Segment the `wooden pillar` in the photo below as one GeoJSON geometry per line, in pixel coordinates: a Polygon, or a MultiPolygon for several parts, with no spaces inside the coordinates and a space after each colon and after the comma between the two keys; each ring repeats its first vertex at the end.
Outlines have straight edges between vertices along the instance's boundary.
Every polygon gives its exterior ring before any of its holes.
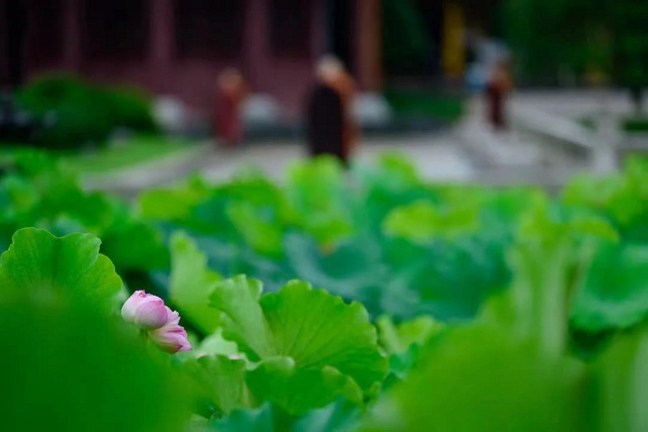
{"type": "Polygon", "coordinates": [[[10,1],[6,5],[5,11],[6,17],[6,22],[4,23],[6,35],[6,47],[8,63],[7,67],[8,83],[10,87],[17,87],[21,85],[26,78],[27,70],[27,58],[26,53],[28,5],[24,2],[10,1]]]}
{"type": "Polygon", "coordinates": [[[242,68],[245,76],[253,89],[258,89],[265,90],[263,83],[267,81],[266,77],[269,71],[270,39],[268,12],[268,2],[264,0],[247,0],[244,19],[242,65],[242,68]]]}
{"type": "Polygon", "coordinates": [[[8,36],[7,33],[7,18],[6,14],[7,4],[7,0],[0,0],[0,91],[2,91],[5,86],[9,87],[9,72],[8,67],[9,63],[9,59],[7,41],[8,36]]]}
{"type": "Polygon", "coordinates": [[[175,29],[172,0],[150,0],[149,6],[150,14],[150,26],[149,63],[150,75],[154,89],[159,92],[163,92],[168,91],[168,77],[171,76],[170,70],[174,53],[175,29]]]}
{"type": "Polygon", "coordinates": [[[355,27],[355,46],[354,48],[357,77],[360,88],[364,91],[380,91],[382,87],[381,31],[381,4],[380,0],[356,0],[355,27]]]}
{"type": "Polygon", "coordinates": [[[464,45],[465,35],[464,11],[462,6],[457,0],[445,0],[443,8],[443,31],[442,60],[443,70],[448,78],[459,79],[463,76],[465,65],[464,45]]]}
{"type": "Polygon", "coordinates": [[[328,21],[327,20],[327,0],[314,0],[311,10],[311,24],[312,28],[311,37],[311,60],[313,64],[322,56],[326,54],[327,48],[328,21]]]}
{"type": "Polygon", "coordinates": [[[79,72],[81,67],[82,58],[81,47],[81,0],[64,0],[64,30],[63,43],[64,49],[63,56],[64,60],[63,63],[65,68],[75,72],[79,72]]]}

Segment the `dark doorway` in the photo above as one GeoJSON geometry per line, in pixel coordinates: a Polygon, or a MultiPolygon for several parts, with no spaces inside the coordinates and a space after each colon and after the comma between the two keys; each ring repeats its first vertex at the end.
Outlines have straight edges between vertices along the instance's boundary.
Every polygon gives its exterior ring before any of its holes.
{"type": "Polygon", "coordinates": [[[63,12],[65,5],[63,0],[50,0],[46,1],[36,0],[29,0],[28,23],[26,39],[27,37],[26,47],[27,45],[26,61],[30,71],[35,69],[44,68],[56,65],[60,61],[63,56],[63,31],[64,27],[63,12]]]}
{"type": "Polygon", "coordinates": [[[273,55],[280,58],[302,58],[310,56],[311,48],[311,2],[306,0],[272,0],[270,3],[270,42],[273,55]]]}
{"type": "Polygon", "coordinates": [[[21,84],[24,78],[26,38],[26,30],[27,12],[25,2],[12,0],[0,1],[0,36],[0,82],[3,86],[16,87],[21,84]]]}
{"type": "Polygon", "coordinates": [[[174,5],[176,36],[176,46],[177,56],[182,59],[203,59],[207,60],[222,59],[230,60],[235,59],[240,55],[242,48],[243,31],[246,2],[242,0],[175,0],[174,5]]]}
{"type": "Polygon", "coordinates": [[[443,21],[443,1],[418,0],[417,5],[431,44],[429,56],[425,65],[425,73],[433,76],[441,73],[441,60],[443,21]]]}
{"type": "Polygon", "coordinates": [[[328,52],[335,55],[345,64],[349,71],[353,74],[355,67],[353,60],[353,52],[354,30],[353,25],[355,16],[354,12],[355,0],[330,0],[328,3],[328,52]]]}
{"type": "Polygon", "coordinates": [[[120,61],[141,60],[146,58],[149,42],[149,2],[142,0],[114,0],[103,2],[93,2],[86,0],[82,4],[82,51],[84,60],[116,60],[120,61]]]}

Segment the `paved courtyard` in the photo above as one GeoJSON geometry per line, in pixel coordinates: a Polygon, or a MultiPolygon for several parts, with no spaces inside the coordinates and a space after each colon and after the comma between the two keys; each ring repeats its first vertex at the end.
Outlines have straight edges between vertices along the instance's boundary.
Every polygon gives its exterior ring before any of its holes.
{"type": "MultiPolygon", "coordinates": [[[[355,158],[358,163],[369,162],[385,151],[397,151],[411,158],[423,176],[431,180],[501,184],[536,183],[552,186],[559,184],[576,171],[591,169],[591,157],[577,156],[573,158],[563,157],[564,147],[569,150],[571,135],[563,140],[561,128],[574,129],[578,132],[583,129],[578,120],[588,116],[618,116],[628,112],[630,108],[626,95],[618,92],[525,92],[514,95],[511,101],[510,110],[517,120],[531,124],[538,123],[533,137],[515,131],[505,134],[494,134],[484,122],[482,100],[476,97],[469,101],[464,119],[455,126],[431,132],[398,136],[372,137],[363,138],[355,158]],[[559,145],[550,150],[550,141],[561,141],[559,145]],[[554,132],[560,139],[551,140],[554,132]],[[544,123],[538,121],[542,116],[544,123]]],[[[130,168],[108,176],[86,179],[86,185],[93,189],[108,189],[130,195],[148,187],[175,183],[191,173],[197,173],[212,181],[223,181],[244,166],[258,167],[272,177],[279,179],[289,164],[306,157],[304,143],[296,140],[288,141],[256,142],[236,149],[224,149],[211,142],[205,142],[183,156],[155,162],[147,165],[130,168]]],[[[603,166],[613,167],[614,163],[604,154],[603,166]]],[[[584,140],[596,141],[593,130],[584,140]]]]}

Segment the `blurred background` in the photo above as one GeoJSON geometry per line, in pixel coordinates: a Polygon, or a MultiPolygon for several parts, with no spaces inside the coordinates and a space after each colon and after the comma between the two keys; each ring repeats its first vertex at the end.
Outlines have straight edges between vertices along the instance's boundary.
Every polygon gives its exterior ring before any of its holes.
{"type": "Polygon", "coordinates": [[[173,155],[176,163],[125,177],[140,179],[136,187],[163,182],[196,169],[209,178],[225,177],[241,164],[250,163],[280,174],[288,161],[305,156],[305,102],[314,83],[317,61],[324,55],[334,55],[344,66],[354,82],[349,113],[359,132],[353,158],[363,160],[390,148],[413,156],[426,176],[436,179],[493,183],[539,183],[555,186],[576,170],[610,171],[622,164],[626,155],[648,149],[648,125],[643,94],[648,78],[648,2],[642,0],[157,0],[0,0],[0,83],[3,93],[0,114],[0,137],[5,147],[31,145],[66,151],[65,156],[84,174],[104,173],[173,155]],[[224,116],[218,112],[223,71],[235,71],[241,82],[239,91],[224,116]]]}

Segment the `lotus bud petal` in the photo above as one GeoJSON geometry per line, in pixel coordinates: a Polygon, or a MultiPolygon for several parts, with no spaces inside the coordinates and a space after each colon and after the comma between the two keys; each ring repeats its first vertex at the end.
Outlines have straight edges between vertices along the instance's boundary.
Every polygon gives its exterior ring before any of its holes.
{"type": "Polygon", "coordinates": [[[170,353],[174,353],[180,351],[190,351],[192,347],[189,342],[185,329],[176,322],[171,322],[166,325],[158,329],[150,331],[149,334],[153,341],[164,350],[170,353]]]}
{"type": "Polygon", "coordinates": [[[134,292],[124,304],[121,311],[123,318],[127,321],[147,329],[156,329],[162,327],[169,321],[171,312],[169,308],[165,306],[164,301],[160,298],[154,295],[148,294],[141,290],[134,292]]]}

